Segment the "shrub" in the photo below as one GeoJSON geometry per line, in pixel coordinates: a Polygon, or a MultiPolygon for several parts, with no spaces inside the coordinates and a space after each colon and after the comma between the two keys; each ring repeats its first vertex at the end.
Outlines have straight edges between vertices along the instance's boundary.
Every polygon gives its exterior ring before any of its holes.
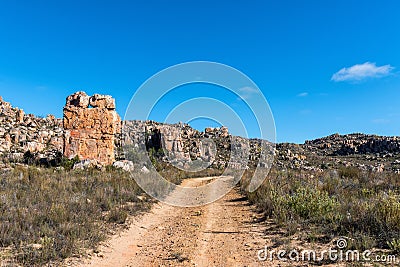
{"type": "Polygon", "coordinates": [[[396,253],[400,253],[400,238],[398,239],[393,238],[392,241],[388,241],[388,245],[390,249],[396,253]]]}
{"type": "Polygon", "coordinates": [[[321,222],[322,221],[331,221],[336,218],[334,214],[338,204],[335,198],[329,196],[327,192],[321,191],[315,188],[304,187],[300,187],[291,195],[286,195],[284,201],[284,205],[292,212],[304,219],[321,222]]]}
{"type": "Polygon", "coordinates": [[[0,251],[5,248],[12,249],[8,259],[2,258],[1,262],[14,261],[18,265],[34,266],[43,265],[57,265],[65,258],[75,254],[85,254],[85,250],[94,248],[105,238],[107,233],[118,225],[125,223],[128,216],[149,208],[150,203],[138,200],[137,196],[143,193],[129,173],[117,170],[111,170],[104,172],[95,170],[85,171],[61,171],[55,172],[51,169],[45,169],[17,167],[11,172],[3,173],[0,179],[0,251]]]}
{"type": "Polygon", "coordinates": [[[241,182],[241,188],[247,195],[250,201],[254,203],[271,218],[291,232],[291,225],[300,225],[302,229],[311,229],[327,236],[347,236],[354,240],[351,245],[357,249],[371,249],[373,245],[382,248],[390,248],[395,251],[397,247],[400,234],[400,174],[364,172],[355,168],[342,168],[337,171],[331,170],[326,170],[322,172],[287,170],[289,171],[280,171],[273,168],[261,186],[254,193],[245,192],[251,176],[251,170],[246,172],[241,182]]]}
{"type": "Polygon", "coordinates": [[[79,162],[80,161],[78,156],[73,157],[75,158],[69,159],[65,157],[62,157],[61,162],[61,166],[66,170],[72,170],[73,167],[75,163],[79,162]]]}
{"type": "Polygon", "coordinates": [[[23,156],[23,162],[26,164],[31,165],[35,163],[35,155],[28,150],[28,151],[25,152],[23,156]]]}
{"type": "Polygon", "coordinates": [[[118,208],[115,208],[111,210],[108,216],[108,217],[107,221],[111,223],[121,224],[125,223],[126,220],[128,215],[126,211],[123,210],[118,208]]]}

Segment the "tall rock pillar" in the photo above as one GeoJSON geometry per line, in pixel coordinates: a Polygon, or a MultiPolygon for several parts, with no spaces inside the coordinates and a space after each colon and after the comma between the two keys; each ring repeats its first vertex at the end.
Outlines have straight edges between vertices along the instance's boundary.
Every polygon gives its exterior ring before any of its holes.
{"type": "Polygon", "coordinates": [[[65,106],[63,110],[64,142],[64,155],[69,158],[78,156],[80,160],[89,159],[93,159],[104,165],[111,165],[115,160],[114,148],[116,135],[121,132],[121,121],[119,116],[115,110],[115,100],[110,96],[96,94],[90,97],[84,92],[77,92],[67,97],[65,106]]]}

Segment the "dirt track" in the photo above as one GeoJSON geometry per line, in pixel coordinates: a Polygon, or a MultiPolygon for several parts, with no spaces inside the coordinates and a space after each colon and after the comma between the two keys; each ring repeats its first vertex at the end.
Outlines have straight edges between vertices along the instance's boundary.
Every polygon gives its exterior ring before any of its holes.
{"type": "MultiPolygon", "coordinates": [[[[265,246],[264,232],[265,227],[257,222],[259,216],[243,197],[239,194],[237,190],[233,189],[227,195],[215,202],[204,206],[192,208],[183,208],[170,206],[164,203],[156,204],[150,212],[133,222],[129,229],[118,236],[114,237],[109,241],[107,246],[102,248],[99,255],[86,262],[83,266],[260,266],[257,256],[257,251],[265,246]]],[[[204,179],[188,179],[184,181],[183,186],[194,187],[205,182],[204,179]]]]}

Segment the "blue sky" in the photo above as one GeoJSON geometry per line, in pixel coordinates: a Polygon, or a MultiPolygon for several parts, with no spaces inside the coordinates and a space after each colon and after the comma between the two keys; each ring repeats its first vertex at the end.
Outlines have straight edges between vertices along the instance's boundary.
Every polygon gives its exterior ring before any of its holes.
{"type": "MultiPolygon", "coordinates": [[[[385,135],[400,135],[400,1],[394,1],[160,1],[0,1],[0,94],[6,100],[30,113],[38,115],[54,114],[61,118],[66,95],[82,89],[89,94],[97,93],[110,94],[116,98],[118,112],[123,115],[134,92],[151,76],[167,67],[184,62],[200,60],[218,62],[234,67],[247,75],[256,83],[267,99],[275,119],[277,142],[299,142],[336,133],[364,132],[385,135]]],[[[173,106],[176,96],[162,100],[173,106]]],[[[182,92],[182,100],[191,98],[194,94],[182,92]]],[[[185,92],[197,92],[198,84],[185,92]]],[[[205,121],[194,123],[198,127],[205,127],[205,121]]],[[[227,125],[231,129],[235,130],[235,125],[227,125]]],[[[250,129],[251,135],[258,134],[250,129]]]]}

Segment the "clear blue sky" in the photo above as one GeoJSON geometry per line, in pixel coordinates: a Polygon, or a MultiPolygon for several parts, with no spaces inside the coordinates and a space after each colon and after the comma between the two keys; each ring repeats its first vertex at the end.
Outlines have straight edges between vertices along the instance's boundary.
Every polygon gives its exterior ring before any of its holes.
{"type": "Polygon", "coordinates": [[[61,118],[66,95],[82,89],[89,94],[97,93],[110,94],[116,98],[118,112],[123,116],[134,91],[149,77],[165,68],[179,63],[197,60],[212,61],[229,65],[245,73],[259,86],[268,101],[275,119],[277,141],[299,142],[335,133],[363,132],[384,135],[400,135],[400,1],[214,1],[117,1],[17,1],[5,0],[0,2],[0,94],[6,100],[30,113],[38,115],[54,114],[61,118]]]}

